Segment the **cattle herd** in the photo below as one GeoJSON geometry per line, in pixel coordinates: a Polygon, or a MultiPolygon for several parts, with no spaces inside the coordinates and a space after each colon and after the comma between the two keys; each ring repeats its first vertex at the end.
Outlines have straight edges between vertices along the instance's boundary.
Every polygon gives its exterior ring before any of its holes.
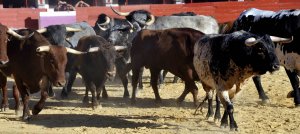
{"type": "Polygon", "coordinates": [[[62,87],[61,98],[67,98],[78,72],[82,77],[86,88],[83,103],[89,103],[88,95],[91,91],[93,109],[98,106],[101,93],[104,98],[108,97],[105,86],[106,79],[111,79],[115,76],[120,78],[124,87],[124,98],[129,98],[128,84],[129,72],[132,71],[132,86],[131,103],[135,105],[137,88],[142,88],[142,76],[144,67],[149,69],[151,77],[150,84],[153,90],[156,103],[161,103],[159,92],[159,87],[163,79],[162,71],[169,72],[182,79],[184,86],[183,92],[177,100],[178,104],[183,101],[188,93],[192,93],[195,107],[202,107],[203,102],[198,105],[198,89],[194,81],[200,81],[206,94],[204,101],[208,100],[208,109],[207,118],[213,118],[221,123],[221,127],[229,126],[231,130],[238,130],[238,126],[234,118],[234,107],[232,101],[233,97],[241,90],[240,85],[247,79],[252,77],[257,89],[259,96],[262,101],[268,100],[261,85],[260,76],[268,72],[274,72],[283,66],[289,78],[293,88],[288,96],[293,97],[295,106],[300,106],[300,92],[298,75],[300,75],[300,45],[300,10],[281,10],[276,12],[252,8],[242,12],[238,18],[231,22],[219,23],[211,16],[198,15],[190,12],[178,13],[168,16],[155,16],[144,10],[137,10],[129,12],[120,12],[110,8],[117,14],[125,17],[125,19],[113,18],[101,13],[93,27],[85,22],[63,25],[51,25],[38,30],[28,29],[11,29],[4,25],[0,24],[0,71],[0,86],[2,90],[2,101],[0,106],[2,112],[8,108],[7,81],[8,76],[14,78],[15,82],[13,90],[16,111],[20,110],[20,105],[23,104],[23,111],[22,120],[30,121],[31,114],[36,115],[44,108],[47,96],[54,96],[52,86],[62,87]],[[41,92],[40,99],[30,112],[28,105],[30,94],[41,92]],[[225,109],[222,117],[220,111],[220,103],[225,109]],[[216,108],[214,113],[213,106],[213,99],[215,95],[216,108]]]}

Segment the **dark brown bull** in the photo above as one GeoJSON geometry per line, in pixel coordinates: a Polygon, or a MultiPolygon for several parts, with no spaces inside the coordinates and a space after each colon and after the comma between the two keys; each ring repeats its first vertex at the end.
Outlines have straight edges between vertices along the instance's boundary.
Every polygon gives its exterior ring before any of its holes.
{"type": "Polygon", "coordinates": [[[14,36],[19,39],[23,39],[27,37],[23,36],[22,36],[18,34],[11,29],[4,25],[3,26],[0,22],[0,61],[3,65],[4,64],[9,60],[7,56],[7,46],[8,36],[10,35],[14,36]]]}
{"type": "MultiPolygon", "coordinates": [[[[42,35],[37,32],[31,31],[33,30],[24,29],[18,31],[19,34],[24,35],[28,35],[33,32],[34,32],[34,35],[28,39],[24,40],[19,40],[14,37],[11,37],[8,43],[8,56],[10,60],[6,65],[6,66],[1,68],[2,72],[8,76],[12,74],[14,78],[20,94],[22,98],[23,106],[23,119],[30,119],[30,114],[28,106],[29,94],[35,93],[41,91],[41,96],[40,100],[34,107],[32,111],[33,115],[37,115],[44,107],[47,96],[47,88],[51,81],[54,86],[63,86],[65,83],[65,78],[64,74],[65,68],[67,61],[67,52],[71,52],[74,53],[79,54],[83,53],[72,49],[59,46],[52,46],[42,35]]],[[[19,109],[19,104],[17,101],[16,107],[16,111],[20,110],[19,109]]],[[[4,83],[0,84],[5,84],[6,79],[3,79],[4,83]]],[[[18,101],[18,95],[17,98],[18,101]]]]}
{"type": "Polygon", "coordinates": [[[132,79],[133,92],[132,93],[132,102],[135,103],[136,99],[136,91],[138,78],[141,68],[145,66],[145,67],[150,69],[151,77],[151,85],[153,89],[155,94],[156,102],[162,102],[158,92],[157,82],[160,70],[166,70],[181,78],[185,83],[185,87],[184,91],[178,99],[178,102],[182,102],[187,94],[191,92],[193,95],[195,105],[196,106],[198,89],[194,82],[194,81],[199,79],[195,71],[193,64],[193,48],[195,43],[198,39],[204,35],[203,33],[193,29],[185,28],[173,28],[175,29],[161,30],[143,30],[137,34],[132,43],[131,53],[131,62],[128,67],[132,69],[133,74],[132,79]]]}

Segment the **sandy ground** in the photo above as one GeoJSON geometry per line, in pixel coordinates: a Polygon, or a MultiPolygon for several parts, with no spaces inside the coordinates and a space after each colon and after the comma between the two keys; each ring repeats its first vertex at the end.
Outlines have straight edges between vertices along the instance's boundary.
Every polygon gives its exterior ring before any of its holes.
{"type": "MultiPolygon", "coordinates": [[[[179,83],[175,84],[171,83],[172,79],[168,74],[167,83],[161,87],[160,94],[163,100],[161,105],[155,104],[153,90],[150,88],[148,75],[144,77],[144,89],[139,91],[137,96],[138,98],[137,104],[132,106],[129,99],[123,99],[123,88],[121,84],[108,84],[107,89],[110,98],[100,100],[102,107],[95,110],[88,106],[85,106],[82,102],[84,91],[84,87],[78,78],[72,92],[67,100],[60,99],[60,89],[55,89],[56,97],[47,99],[46,107],[36,116],[28,122],[23,121],[17,116],[12,108],[14,105],[11,92],[11,85],[9,90],[10,100],[9,98],[10,108],[4,112],[0,112],[0,133],[41,133],[45,134],[62,133],[107,133],[111,134],[130,133],[194,133],[237,133],[229,131],[229,128],[221,129],[220,124],[208,121],[205,119],[207,109],[205,108],[203,114],[193,115],[195,109],[192,102],[192,96],[190,93],[180,107],[176,103],[176,98],[183,92],[183,84],[179,83]]],[[[239,127],[238,133],[248,133],[255,134],[260,133],[264,134],[269,133],[300,133],[300,108],[294,108],[293,100],[285,97],[291,89],[289,81],[282,67],[281,70],[271,75],[267,74],[262,77],[263,85],[266,92],[270,98],[270,102],[265,105],[261,104],[254,85],[251,79],[245,82],[239,95],[235,98],[234,102],[235,110],[234,115],[239,127]]],[[[33,94],[30,103],[31,107],[39,100],[39,94],[33,94]]],[[[199,98],[204,99],[204,91],[198,82],[199,92],[199,98]]],[[[131,93],[131,86],[129,86],[130,91],[131,93]]],[[[222,114],[224,109],[221,109],[222,114]]]]}

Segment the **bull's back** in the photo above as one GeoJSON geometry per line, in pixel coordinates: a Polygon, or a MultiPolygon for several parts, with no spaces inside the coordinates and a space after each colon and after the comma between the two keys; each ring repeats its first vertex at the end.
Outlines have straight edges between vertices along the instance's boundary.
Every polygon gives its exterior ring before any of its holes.
{"type": "Polygon", "coordinates": [[[157,20],[156,18],[155,23],[147,27],[147,29],[154,30],[161,30],[173,28],[191,28],[202,32],[206,34],[217,34],[219,30],[219,27],[217,21],[213,17],[209,16],[198,15],[196,16],[169,16],[157,17],[157,20]]]}
{"type": "Polygon", "coordinates": [[[202,32],[193,29],[187,28],[172,28],[174,29],[160,30],[144,30],[139,33],[134,40],[131,52],[131,54],[133,61],[137,59],[142,62],[146,66],[153,66],[167,70],[182,67],[182,65],[187,66],[192,66],[193,52],[193,48],[195,43],[200,37],[204,35],[202,32]]]}

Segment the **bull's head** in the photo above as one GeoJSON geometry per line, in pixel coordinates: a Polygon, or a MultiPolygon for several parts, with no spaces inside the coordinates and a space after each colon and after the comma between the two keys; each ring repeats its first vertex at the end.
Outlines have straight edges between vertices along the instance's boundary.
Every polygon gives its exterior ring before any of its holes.
{"type": "Polygon", "coordinates": [[[55,87],[56,86],[64,86],[65,84],[65,69],[67,62],[67,53],[79,54],[83,54],[86,52],[81,52],[73,49],[61,46],[49,45],[51,46],[41,46],[36,49],[37,53],[42,56],[42,70],[48,77],[55,87]]]}
{"type": "Polygon", "coordinates": [[[137,10],[130,12],[121,12],[116,10],[112,8],[112,5],[111,7],[112,11],[117,14],[121,16],[125,16],[127,20],[131,22],[132,23],[137,22],[140,26],[141,27],[152,25],[155,21],[155,16],[150,13],[150,12],[143,10],[137,10]]]}
{"type": "Polygon", "coordinates": [[[226,42],[226,43],[228,47],[229,52],[233,60],[237,65],[245,67],[251,67],[254,72],[258,74],[263,74],[267,72],[267,71],[272,72],[273,72],[279,69],[280,65],[277,57],[275,53],[275,47],[270,37],[271,36],[266,35],[260,36],[247,32],[243,31],[239,31],[232,33],[230,39],[228,38],[226,42]]]}
{"type": "Polygon", "coordinates": [[[74,28],[70,27],[67,27],[63,25],[51,25],[46,28],[42,28],[37,30],[37,32],[41,33],[44,37],[46,37],[49,42],[53,45],[61,45],[71,47],[72,45],[66,41],[66,39],[72,36],[73,36],[74,32],[78,32],[83,30],[81,29],[74,28]]]}
{"type": "Polygon", "coordinates": [[[98,18],[96,22],[95,27],[97,27],[103,31],[105,31],[111,26],[109,25],[111,21],[110,17],[109,17],[105,14],[100,14],[98,17],[98,18]]]}
{"type": "Polygon", "coordinates": [[[22,40],[30,37],[35,33],[32,33],[26,36],[23,36],[17,33],[13,30],[9,28],[7,28],[7,26],[0,24],[0,63],[3,64],[7,63],[9,60],[7,54],[7,47],[8,35],[10,35],[16,38],[22,40]]]}

